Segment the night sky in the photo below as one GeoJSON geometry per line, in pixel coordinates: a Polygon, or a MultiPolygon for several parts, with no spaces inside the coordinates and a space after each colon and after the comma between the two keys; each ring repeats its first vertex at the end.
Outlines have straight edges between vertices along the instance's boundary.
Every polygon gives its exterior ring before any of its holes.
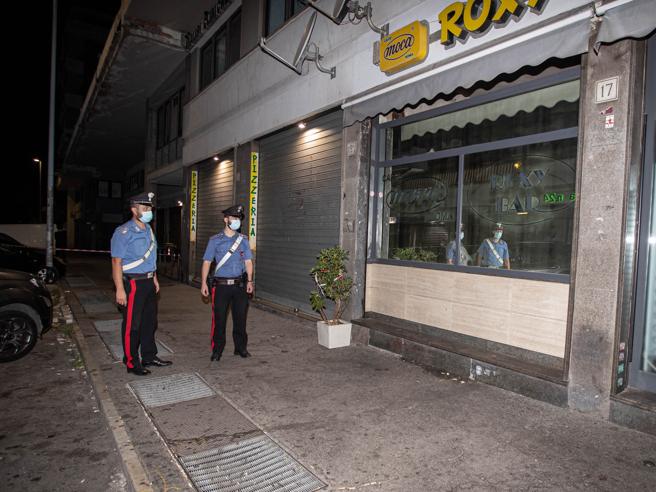
{"type": "MultiPolygon", "coordinates": [[[[0,223],[26,223],[45,222],[47,174],[51,41],[52,13],[52,1],[42,2],[8,2],[6,18],[17,24],[20,34],[11,40],[9,62],[5,67],[5,85],[10,89],[5,93],[9,103],[10,117],[6,124],[9,139],[5,137],[5,148],[9,149],[0,188],[3,200],[0,223]],[[43,161],[42,176],[42,218],[39,217],[39,173],[38,164],[32,161],[36,157],[43,161]]],[[[58,0],[58,29],[60,37],[68,20],[77,7],[109,13],[110,23],[121,2],[115,0],[58,0]]],[[[56,223],[64,214],[63,196],[55,196],[56,223]]],[[[93,71],[100,53],[101,46],[97,53],[89,53],[88,61],[93,71]]],[[[58,46],[59,58],[64,54],[61,41],[58,46]]],[[[106,36],[109,26],[97,28],[106,36]]],[[[59,167],[55,153],[55,170],[59,167]]],[[[56,131],[55,138],[59,137],[56,131]]]]}
{"type": "Polygon", "coordinates": [[[5,71],[6,87],[12,87],[6,94],[9,100],[10,120],[5,122],[9,138],[5,138],[5,148],[9,150],[6,163],[3,167],[5,172],[1,182],[3,201],[0,223],[35,222],[38,217],[38,165],[31,160],[35,156],[43,160],[43,188],[45,194],[47,152],[48,148],[48,119],[50,64],[51,6],[50,2],[40,2],[38,6],[30,2],[9,2],[6,7],[10,10],[5,19],[13,19],[18,22],[20,35],[11,42],[9,51],[11,61],[5,71]]]}

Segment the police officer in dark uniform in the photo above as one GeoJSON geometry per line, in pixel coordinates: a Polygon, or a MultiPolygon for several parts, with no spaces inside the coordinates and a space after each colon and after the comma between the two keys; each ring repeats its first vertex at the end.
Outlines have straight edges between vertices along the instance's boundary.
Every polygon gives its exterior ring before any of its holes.
{"type": "Polygon", "coordinates": [[[116,290],[116,301],[122,308],[123,319],[122,328],[122,339],[124,358],[128,373],[139,375],[149,375],[148,366],[166,366],[172,364],[157,357],[157,349],[154,336],[157,323],[157,302],[156,295],[159,291],[156,268],[157,245],[153,231],[149,224],[153,217],[153,193],[144,193],[131,199],[130,204],[132,219],[116,228],[111,240],[112,274],[116,290]],[[139,353],[141,347],[141,359],[139,353]]]}
{"type": "Polygon", "coordinates": [[[206,297],[211,294],[213,311],[211,333],[212,361],[219,361],[226,344],[226,327],[228,308],[232,306],[234,354],[245,358],[251,356],[247,349],[246,316],[248,304],[248,295],[253,293],[253,270],[252,255],[247,238],[238,232],[244,217],[242,205],[235,205],[223,211],[224,217],[224,230],[210,238],[203,258],[201,294],[206,297]],[[217,264],[212,274],[211,286],[208,286],[207,280],[210,273],[210,266],[213,259],[217,264]]]}

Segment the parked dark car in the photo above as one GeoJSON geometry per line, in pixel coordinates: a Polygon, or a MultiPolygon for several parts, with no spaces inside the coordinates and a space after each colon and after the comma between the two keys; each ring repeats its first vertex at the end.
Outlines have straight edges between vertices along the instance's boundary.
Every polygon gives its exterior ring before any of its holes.
{"type": "Polygon", "coordinates": [[[42,280],[47,283],[51,283],[65,275],[66,269],[65,261],[57,257],[53,257],[53,267],[49,269],[46,265],[46,254],[45,250],[24,245],[5,233],[0,233],[0,268],[16,270],[31,273],[38,276],[42,280]]]}
{"type": "Polygon", "coordinates": [[[51,296],[44,282],[32,274],[4,269],[0,269],[0,362],[8,362],[22,357],[29,353],[35,345],[38,337],[42,335],[51,328],[53,305],[51,296]]]}

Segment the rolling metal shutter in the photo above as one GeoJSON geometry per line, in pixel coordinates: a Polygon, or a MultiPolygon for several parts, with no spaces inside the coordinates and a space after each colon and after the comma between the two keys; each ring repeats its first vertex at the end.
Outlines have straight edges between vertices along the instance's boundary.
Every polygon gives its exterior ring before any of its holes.
{"type": "Polygon", "coordinates": [[[232,161],[224,161],[220,163],[211,160],[198,166],[198,222],[196,246],[195,277],[200,278],[202,260],[209,238],[223,229],[223,215],[221,211],[231,206],[233,199],[233,171],[234,167],[232,161]]]}
{"type": "Polygon", "coordinates": [[[315,286],[309,274],[320,249],[337,245],[339,241],[339,223],[341,178],[342,112],[336,111],[309,122],[304,130],[294,127],[260,140],[256,284],[258,297],[307,312],[311,311],[309,303],[309,293],[315,286]]]}

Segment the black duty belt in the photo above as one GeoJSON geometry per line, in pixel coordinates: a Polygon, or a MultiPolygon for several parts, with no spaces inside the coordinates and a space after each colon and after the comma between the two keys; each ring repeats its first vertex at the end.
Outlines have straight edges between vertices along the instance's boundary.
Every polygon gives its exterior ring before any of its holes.
{"type": "Polygon", "coordinates": [[[227,278],[223,277],[214,277],[213,281],[217,285],[240,285],[244,282],[243,281],[242,277],[227,278]]]}
{"type": "Polygon", "coordinates": [[[131,280],[148,279],[153,278],[155,274],[155,272],[147,272],[147,273],[125,274],[123,274],[123,278],[126,280],[131,280]]]}

